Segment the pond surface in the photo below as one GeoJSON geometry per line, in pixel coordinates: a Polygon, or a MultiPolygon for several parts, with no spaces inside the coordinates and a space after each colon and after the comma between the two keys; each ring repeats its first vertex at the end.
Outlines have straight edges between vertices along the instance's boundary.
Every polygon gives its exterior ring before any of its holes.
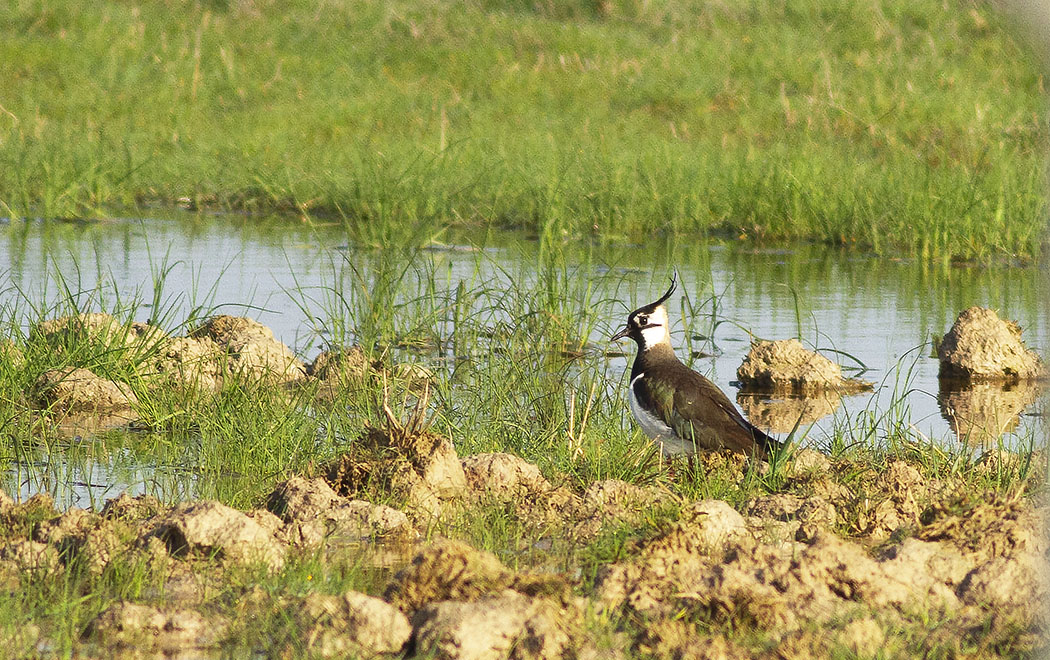
{"type": "MultiPolygon", "coordinates": [[[[829,429],[866,413],[883,414],[896,394],[903,397],[915,432],[945,445],[960,441],[944,415],[946,393],[939,392],[936,358],[930,341],[945,334],[959,312],[974,304],[990,307],[1022,326],[1026,343],[1046,356],[1050,330],[1047,274],[1038,267],[933,266],[914,260],[858,254],[811,244],[775,250],[722,242],[676,240],[651,244],[559,248],[577,280],[596,282],[599,320],[591,335],[594,358],[607,360],[615,372],[630,368],[634,345],[622,345],[623,355],[601,356],[610,335],[624,323],[627,311],[655,299],[665,290],[672,267],[678,270],[681,286],[670,302],[674,342],[680,356],[735,398],[735,372],[749,348],[750,336],[767,339],[797,337],[875,385],[875,391],[845,398],[834,414],[803,428],[818,446],[829,429]],[[684,328],[683,310],[689,318],[689,331],[684,328]]],[[[170,331],[195,307],[257,318],[309,362],[329,337],[318,308],[351,276],[369,278],[368,267],[382,258],[382,251],[354,252],[336,227],[307,227],[288,220],[272,221],[236,216],[158,216],[146,219],[87,223],[9,223],[0,228],[0,308],[42,307],[63,299],[67,287],[88,306],[140,303],[136,321],[157,313],[170,331]]],[[[125,489],[181,497],[193,494],[173,475],[177,468],[136,465],[119,456],[64,469],[59,455],[43,469],[18,469],[7,476],[23,497],[43,489],[67,504],[96,505],[125,489]]],[[[447,243],[414,253],[415,266],[429,274],[436,290],[454,290],[460,281],[498,283],[538,277],[536,269],[550,249],[517,235],[442,236],[447,243]]],[[[1002,436],[1006,447],[1021,448],[1046,439],[1046,393],[1007,397],[1005,405],[1024,409],[1015,427],[1002,436]]],[[[1013,410],[1006,410],[1001,425],[1012,426],[1013,410]]]]}

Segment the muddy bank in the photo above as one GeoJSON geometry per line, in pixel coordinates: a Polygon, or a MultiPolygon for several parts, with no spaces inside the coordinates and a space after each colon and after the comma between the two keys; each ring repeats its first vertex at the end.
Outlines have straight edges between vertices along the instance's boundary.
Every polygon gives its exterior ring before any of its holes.
{"type": "MultiPolygon", "coordinates": [[[[363,468],[382,476],[412,470],[402,509],[370,502],[339,470],[285,480],[255,510],[239,511],[209,500],[166,506],[149,496],[114,498],[98,513],[74,508],[59,514],[45,496],[18,504],[0,497],[0,579],[8,588],[87,575],[103,581],[133,569],[164,587],[101,605],[80,632],[85,649],[225,652],[251,638],[250,621],[281,617],[285,652],[331,657],[525,658],[670,657],[823,657],[835,653],[904,657],[926,651],[955,654],[978,648],[1003,654],[1029,653],[1047,643],[1046,505],[1039,499],[990,491],[975,493],[922,473],[923,465],[899,459],[878,466],[831,458],[808,449],[797,454],[786,467],[783,488],[734,504],[718,499],[685,500],[664,489],[608,480],[575,487],[561,476],[552,481],[534,465],[502,452],[458,458],[450,446],[439,451],[373,459],[363,468]],[[521,537],[549,550],[535,566],[506,560],[454,537],[460,521],[494,516],[517,525],[521,537]],[[345,571],[347,564],[372,566],[376,578],[369,589],[325,589],[327,577],[345,571]],[[302,565],[319,574],[315,589],[293,579],[302,565]],[[622,538],[615,552],[601,551],[610,538],[622,538]]],[[[733,454],[705,454],[701,468],[744,480],[747,460],[733,454]]],[[[990,454],[975,470],[1002,470],[1022,457],[990,454]]],[[[47,629],[38,629],[26,648],[47,645],[47,629]]],[[[435,436],[415,434],[418,447],[432,448],[435,436]]]]}
{"type": "Polygon", "coordinates": [[[1022,328],[1015,322],[1001,319],[994,310],[975,306],[961,312],[952,327],[939,342],[937,352],[940,363],[940,378],[965,382],[975,382],[986,381],[1006,383],[1047,378],[1046,368],[1038,354],[1025,346],[1022,340],[1022,328]]]}

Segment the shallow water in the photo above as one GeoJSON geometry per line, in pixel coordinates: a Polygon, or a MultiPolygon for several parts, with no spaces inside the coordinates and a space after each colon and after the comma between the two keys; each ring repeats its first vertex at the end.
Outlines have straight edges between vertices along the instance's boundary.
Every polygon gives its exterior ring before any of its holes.
{"type": "MultiPolygon", "coordinates": [[[[958,442],[938,403],[937,363],[930,341],[946,332],[959,312],[972,305],[990,306],[1022,326],[1026,343],[1046,355],[1050,329],[1047,274],[1038,267],[929,266],[914,260],[864,255],[812,245],[772,250],[715,242],[679,241],[642,246],[566,248],[565,259],[581,265],[576,277],[601,282],[602,322],[590,338],[597,348],[610,348],[605,339],[624,322],[627,310],[650,301],[664,292],[672,266],[677,268],[683,286],[671,300],[672,336],[680,355],[734,397],[735,371],[748,349],[750,335],[767,339],[798,337],[808,346],[819,348],[846,367],[867,367],[859,376],[876,384],[875,392],[846,398],[835,414],[808,428],[809,438],[819,444],[829,427],[867,411],[882,414],[896,391],[904,393],[915,432],[943,444],[958,442]],[[689,316],[689,333],[683,328],[682,311],[689,316]],[[692,358],[690,351],[715,356],[692,358]]],[[[257,318],[309,361],[329,334],[303,310],[323,319],[323,298],[342,287],[355,270],[368,278],[368,267],[384,258],[382,252],[369,251],[361,258],[348,249],[339,229],[231,216],[158,216],[147,219],[89,223],[9,223],[0,232],[0,306],[23,309],[60,300],[66,295],[59,282],[80,294],[84,306],[112,308],[117,301],[142,301],[137,321],[155,314],[169,331],[195,307],[257,318]],[[159,272],[167,271],[156,307],[150,306],[159,272]]],[[[23,497],[42,490],[56,495],[62,504],[95,505],[125,489],[181,497],[193,489],[156,466],[130,466],[110,457],[98,464],[86,458],[73,467],[25,470],[7,475],[23,497]]],[[[445,237],[453,246],[422,251],[414,257],[435,277],[438,289],[454,289],[459,281],[479,282],[536,277],[540,244],[517,236],[494,234],[487,236],[445,237]]],[[[1036,412],[1047,408],[1046,392],[1002,439],[1011,448],[1047,438],[1046,421],[1036,412]]],[[[624,344],[625,355],[609,357],[614,368],[627,369],[635,348],[624,344]]]]}

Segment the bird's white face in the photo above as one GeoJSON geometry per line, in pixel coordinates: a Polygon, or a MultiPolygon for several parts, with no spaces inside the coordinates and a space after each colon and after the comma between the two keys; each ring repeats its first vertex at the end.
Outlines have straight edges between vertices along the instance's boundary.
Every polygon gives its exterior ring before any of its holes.
{"type": "Polygon", "coordinates": [[[641,350],[645,350],[655,345],[663,343],[670,344],[669,323],[666,308],[662,304],[649,313],[642,312],[634,315],[630,321],[637,333],[641,350]]]}

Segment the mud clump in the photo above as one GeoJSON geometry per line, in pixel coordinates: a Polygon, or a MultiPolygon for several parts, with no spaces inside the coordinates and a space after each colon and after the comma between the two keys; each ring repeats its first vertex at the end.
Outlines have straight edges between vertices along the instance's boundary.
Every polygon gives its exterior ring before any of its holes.
{"type": "Polygon", "coordinates": [[[503,453],[488,453],[474,455],[463,458],[461,462],[467,486],[473,493],[501,500],[516,500],[520,498],[541,495],[555,489],[542,474],[537,466],[511,454],[503,453]]]}
{"type": "Polygon", "coordinates": [[[460,501],[466,490],[466,476],[451,441],[428,430],[430,422],[425,417],[427,394],[425,390],[405,422],[401,422],[385,403],[386,429],[368,425],[360,436],[353,454],[345,454],[326,468],[325,478],[337,494],[350,497],[371,490],[392,493],[404,502],[409,514],[423,518],[440,516],[447,504],[460,501]]]}
{"type": "Polygon", "coordinates": [[[576,638],[577,617],[545,599],[532,599],[514,591],[507,590],[472,602],[450,601],[432,603],[417,611],[413,618],[415,651],[423,656],[451,660],[475,660],[507,658],[514,660],[563,658],[572,656],[578,645],[576,638]]]}
{"type": "Polygon", "coordinates": [[[323,478],[309,479],[294,477],[278,485],[267,500],[267,508],[281,519],[284,527],[276,532],[293,545],[317,545],[328,539],[347,541],[375,539],[379,538],[406,541],[415,539],[418,535],[403,512],[381,505],[340,497],[323,478]]]}
{"type": "Polygon", "coordinates": [[[107,520],[122,521],[130,524],[137,523],[153,518],[168,510],[156,497],[144,494],[132,497],[125,492],[106,501],[100,513],[101,517],[107,520]]]}
{"type": "Polygon", "coordinates": [[[47,371],[40,376],[32,388],[40,407],[57,412],[73,414],[86,414],[123,413],[132,417],[132,407],[138,403],[136,396],[127,385],[102,378],[87,369],[79,368],[66,368],[47,371]]]}
{"type": "Polygon", "coordinates": [[[438,658],[561,658],[573,652],[579,644],[580,612],[564,579],[549,575],[517,573],[504,567],[494,555],[455,541],[442,541],[423,549],[388,585],[383,597],[411,617],[414,629],[412,644],[417,654],[438,658]]]}
{"type": "Polygon", "coordinates": [[[746,389],[754,391],[768,391],[809,395],[827,390],[833,390],[844,393],[871,389],[871,384],[863,381],[843,378],[840,366],[823,356],[807,349],[796,339],[755,342],[737,372],[737,376],[746,389]]]}
{"type": "Polygon", "coordinates": [[[1021,339],[1022,330],[1016,322],[1003,320],[991,309],[974,306],[962,312],[938,346],[938,357],[940,361],[939,377],[964,381],[995,381],[1006,382],[1042,378],[1046,376],[1045,366],[1037,354],[1026,347],[1021,339]]]}
{"type": "Polygon", "coordinates": [[[79,368],[64,368],[44,372],[33,385],[32,393],[38,407],[56,416],[57,429],[61,434],[69,436],[119,427],[140,419],[134,408],[138,403],[136,395],[127,384],[102,378],[87,369],[79,368]]]}
{"type": "Polygon", "coordinates": [[[809,541],[820,531],[832,529],[837,522],[837,511],[832,503],[819,496],[803,497],[787,493],[770,495],[754,498],[749,501],[745,507],[749,514],[746,520],[748,527],[756,537],[774,543],[781,543],[787,541],[809,541]]]}
{"type": "Polygon", "coordinates": [[[146,605],[127,602],[118,602],[100,613],[86,631],[87,636],[96,636],[102,642],[120,648],[183,653],[190,649],[206,649],[217,645],[227,626],[225,621],[214,616],[205,617],[193,610],[174,609],[166,611],[146,605]]]}
{"type": "Polygon", "coordinates": [[[56,549],[65,564],[78,561],[94,574],[100,574],[111,561],[122,553],[128,537],[128,530],[118,523],[107,519],[93,512],[77,508],[71,508],[60,516],[40,523],[32,535],[35,540],[56,549]]]}
{"type": "Polygon", "coordinates": [[[303,601],[299,616],[300,621],[305,629],[305,645],[308,650],[322,657],[338,657],[373,658],[400,653],[411,637],[412,628],[406,616],[395,607],[377,598],[353,591],[338,596],[311,593],[303,601]]]}
{"type": "Polygon", "coordinates": [[[921,526],[916,535],[923,540],[948,541],[983,560],[1001,557],[1011,557],[1020,554],[1044,554],[1047,550],[1047,539],[1043,533],[1046,523],[1046,511],[1033,508],[1030,503],[1018,498],[1006,498],[996,495],[984,498],[980,495],[967,495],[963,494],[938,502],[924,510],[921,515],[921,526]]]}
{"type": "Polygon", "coordinates": [[[884,538],[901,528],[916,528],[919,524],[919,516],[927,502],[942,485],[937,482],[926,479],[913,465],[900,460],[890,462],[877,476],[872,485],[872,490],[858,501],[856,529],[874,539],[884,538]]]}
{"type": "Polygon", "coordinates": [[[683,609],[713,623],[742,625],[780,634],[799,629],[810,623],[824,623],[853,609],[892,607],[898,610],[920,604],[926,607],[951,607],[954,603],[952,596],[935,603],[930,591],[902,581],[899,574],[893,575],[868,555],[861,546],[843,540],[829,533],[818,533],[811,542],[785,552],[743,536],[727,543],[721,556],[691,556],[687,553],[677,553],[672,560],[664,551],[654,554],[647,547],[643,552],[641,569],[615,566],[605,574],[599,588],[606,602],[623,604],[644,614],[664,616],[683,609]],[[611,592],[604,583],[612,577],[619,577],[618,592],[611,592]],[[648,591],[648,598],[638,598],[648,591]]]}
{"type": "Polygon", "coordinates": [[[85,313],[42,321],[37,324],[31,334],[31,338],[41,338],[60,353],[77,343],[86,342],[93,344],[106,351],[123,350],[131,349],[130,357],[146,354],[168,337],[159,327],[139,322],[123,323],[107,313],[85,313]]]}
{"type": "Polygon", "coordinates": [[[149,364],[146,376],[173,386],[209,392],[216,392],[222,387],[227,369],[227,355],[215,341],[208,337],[193,338],[189,337],[175,337],[159,348],[158,353],[149,364]]]}
{"type": "Polygon", "coordinates": [[[596,585],[596,598],[608,608],[624,608],[651,617],[669,616],[675,610],[677,599],[676,594],[688,585],[701,579],[713,565],[711,555],[727,544],[748,534],[746,523],[742,516],[726,503],[716,500],[699,501],[683,512],[681,519],[656,536],[629,549],[638,559],[605,566],[599,570],[596,585]]]}
{"type": "Polygon", "coordinates": [[[443,541],[431,545],[416,555],[409,564],[397,574],[384,593],[384,599],[406,612],[414,612],[430,602],[448,600],[473,600],[485,595],[501,591],[512,584],[514,576],[493,554],[477,550],[466,544],[455,541],[443,541]]]}
{"type": "Polygon", "coordinates": [[[286,345],[276,340],[270,328],[250,318],[219,315],[213,317],[189,333],[189,337],[195,339],[209,338],[229,357],[227,368],[232,374],[244,374],[255,380],[265,380],[283,383],[299,381],[305,377],[305,368],[301,362],[286,345]]]}
{"type": "Polygon", "coordinates": [[[52,573],[60,567],[60,556],[55,548],[44,543],[30,540],[16,540],[0,547],[0,562],[15,569],[21,573],[52,573]]]}
{"type": "Polygon", "coordinates": [[[15,342],[9,339],[2,339],[0,342],[0,364],[5,363],[15,369],[21,369],[25,362],[25,357],[24,353],[15,342]]]}
{"type": "Polygon", "coordinates": [[[279,543],[272,532],[243,513],[214,501],[184,502],[153,521],[153,528],[140,538],[140,545],[144,545],[151,539],[156,538],[163,542],[172,556],[196,555],[206,557],[216,556],[242,563],[261,562],[274,571],[283,566],[286,551],[286,547],[279,543]]]}
{"type": "Polygon", "coordinates": [[[380,368],[379,364],[369,359],[363,350],[358,345],[349,348],[323,351],[305,368],[306,376],[319,382],[318,397],[324,400],[334,400],[340,392],[359,388],[364,385],[368,377],[380,368]]]}

